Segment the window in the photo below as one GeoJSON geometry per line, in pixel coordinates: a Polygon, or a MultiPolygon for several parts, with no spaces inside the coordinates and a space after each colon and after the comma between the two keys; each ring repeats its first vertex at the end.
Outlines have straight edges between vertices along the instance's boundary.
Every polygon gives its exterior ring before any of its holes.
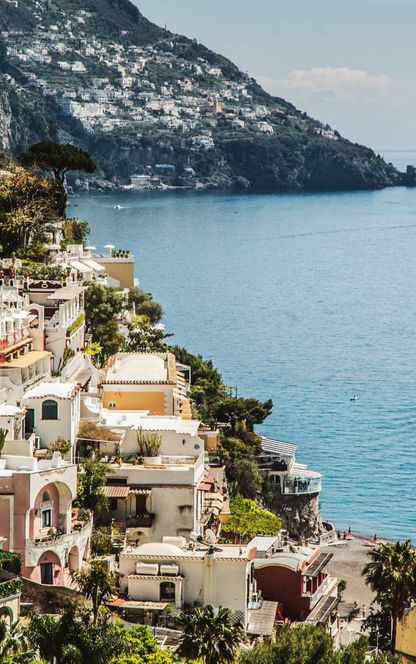
{"type": "Polygon", "coordinates": [[[173,582],[163,582],[161,583],[160,584],[160,601],[174,601],[175,599],[175,583],[173,582]]]}
{"type": "Polygon", "coordinates": [[[29,408],[26,412],[25,419],[25,431],[28,435],[29,434],[33,433],[35,426],[35,421],[34,410],[33,408],[29,408]]]}
{"type": "Polygon", "coordinates": [[[52,510],[49,508],[41,510],[41,527],[43,528],[47,528],[51,527],[52,523],[52,510]]]}
{"type": "Polygon", "coordinates": [[[117,511],[117,498],[110,498],[109,503],[109,511],[113,512],[117,511]]]}
{"type": "Polygon", "coordinates": [[[48,492],[46,491],[45,491],[42,496],[42,502],[49,502],[50,500],[50,496],[48,492]]]}
{"type": "Polygon", "coordinates": [[[51,399],[48,399],[42,402],[42,420],[58,420],[58,405],[56,401],[51,399]]]}

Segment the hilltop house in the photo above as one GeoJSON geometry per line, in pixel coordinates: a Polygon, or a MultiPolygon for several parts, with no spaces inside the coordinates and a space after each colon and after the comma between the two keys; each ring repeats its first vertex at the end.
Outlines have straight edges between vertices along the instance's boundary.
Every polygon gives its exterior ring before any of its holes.
{"type": "Polygon", "coordinates": [[[70,442],[71,446],[70,459],[75,461],[75,444],[80,418],[80,386],[76,383],[43,382],[26,392],[23,402],[26,409],[25,422],[25,433],[29,434],[35,431],[39,439],[39,448],[49,449],[51,445],[58,437],[70,442]]]}
{"type": "Polygon", "coordinates": [[[38,460],[35,456],[3,455],[0,461],[0,537],[6,538],[5,550],[20,553],[22,560],[22,576],[43,584],[71,585],[71,570],[79,569],[89,553],[89,545],[92,527],[92,520],[87,514],[83,515],[72,509],[72,503],[76,496],[77,482],[77,469],[75,464],[64,462],[56,451],[50,459],[38,460]]]}
{"type": "Polygon", "coordinates": [[[192,415],[189,397],[189,386],[183,373],[178,368],[175,357],[172,353],[119,353],[110,359],[107,368],[105,377],[100,386],[102,393],[102,403],[104,408],[127,411],[132,410],[147,410],[153,415],[180,415],[185,419],[191,419],[192,415]]]}
{"type": "Polygon", "coordinates": [[[192,541],[188,543],[184,539],[166,537],[159,543],[152,542],[135,547],[126,547],[120,555],[121,591],[127,595],[127,605],[150,606],[163,610],[167,603],[173,604],[176,609],[182,609],[186,606],[202,606],[210,604],[216,607],[225,607],[231,610],[235,619],[240,621],[243,627],[250,633],[270,636],[273,630],[277,607],[275,602],[263,602],[256,589],[256,583],[253,577],[253,561],[256,551],[246,546],[226,545],[219,547],[205,546],[192,541]]]}
{"type": "Polygon", "coordinates": [[[318,537],[321,533],[323,528],[319,507],[319,497],[322,487],[322,474],[307,467],[307,465],[296,462],[296,452],[297,446],[293,444],[262,437],[261,442],[262,451],[258,459],[258,466],[262,473],[267,477],[273,492],[273,509],[282,517],[285,526],[292,537],[318,537]]]}

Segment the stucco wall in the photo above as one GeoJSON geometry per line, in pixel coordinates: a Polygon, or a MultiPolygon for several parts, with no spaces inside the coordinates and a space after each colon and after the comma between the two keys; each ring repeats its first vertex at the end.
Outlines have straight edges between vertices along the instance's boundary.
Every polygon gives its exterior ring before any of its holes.
{"type": "Polygon", "coordinates": [[[404,617],[402,621],[398,625],[396,641],[396,652],[402,656],[403,656],[405,662],[412,662],[416,661],[416,607],[413,607],[404,617]]]}
{"type": "Polygon", "coordinates": [[[304,619],[309,612],[309,605],[310,601],[308,597],[304,598],[301,597],[301,587],[302,579],[301,574],[282,566],[278,566],[269,564],[255,570],[255,577],[258,589],[262,591],[263,599],[273,601],[283,604],[283,615],[291,620],[295,620],[304,619]]]}
{"type": "Polygon", "coordinates": [[[151,512],[155,515],[151,531],[149,535],[152,541],[162,541],[164,536],[185,536],[189,538],[190,533],[195,529],[195,488],[191,486],[189,487],[156,487],[152,488],[152,493],[150,507],[151,512]]]}
{"type": "Polygon", "coordinates": [[[71,399],[62,399],[54,397],[36,398],[25,398],[25,407],[34,409],[34,422],[36,433],[40,438],[42,448],[49,448],[51,444],[59,437],[70,440],[73,445],[75,441],[75,436],[78,429],[80,416],[80,393],[79,392],[71,399]],[[56,400],[58,405],[58,420],[42,420],[42,405],[45,400],[50,398],[56,400]]]}
{"type": "Polygon", "coordinates": [[[168,406],[172,401],[172,397],[167,398],[167,391],[158,385],[158,390],[153,391],[146,387],[146,391],[135,389],[126,390],[123,385],[119,391],[115,387],[109,386],[107,390],[106,386],[103,391],[103,408],[110,408],[110,403],[113,410],[149,410],[152,415],[171,415],[173,412],[173,406],[168,406]]]}
{"type": "Polygon", "coordinates": [[[107,275],[112,278],[117,279],[120,283],[121,288],[132,288],[134,285],[134,261],[126,262],[115,262],[99,257],[95,257],[96,262],[100,264],[105,270],[107,275]]]}

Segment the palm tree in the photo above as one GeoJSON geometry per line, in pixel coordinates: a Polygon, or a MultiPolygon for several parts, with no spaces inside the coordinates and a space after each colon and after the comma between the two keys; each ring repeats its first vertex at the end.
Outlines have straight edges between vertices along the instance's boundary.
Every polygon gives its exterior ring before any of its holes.
{"type": "Polygon", "coordinates": [[[372,560],[365,565],[362,573],[366,578],[366,582],[376,594],[376,601],[388,608],[392,619],[391,640],[391,650],[394,654],[398,622],[403,618],[405,610],[416,597],[416,553],[412,548],[409,540],[404,542],[386,543],[372,550],[369,554],[372,560]]]}
{"type": "Polygon", "coordinates": [[[244,632],[240,623],[234,621],[230,610],[222,607],[216,612],[212,605],[194,610],[181,616],[178,620],[178,624],[182,629],[178,654],[186,658],[200,660],[206,664],[219,664],[225,662],[234,662],[238,648],[244,636],[244,632]]]}
{"type": "Polygon", "coordinates": [[[99,608],[117,592],[118,576],[114,573],[109,571],[103,561],[97,560],[90,562],[90,567],[79,570],[75,570],[72,574],[73,578],[77,585],[80,592],[88,599],[92,601],[93,624],[97,623],[99,608]]]}
{"type": "Polygon", "coordinates": [[[30,650],[29,640],[24,631],[20,622],[16,621],[9,624],[4,619],[0,619],[0,663],[10,658],[10,661],[18,661],[14,656],[19,655],[19,662],[28,662],[32,660],[35,655],[35,652],[30,650]]]}

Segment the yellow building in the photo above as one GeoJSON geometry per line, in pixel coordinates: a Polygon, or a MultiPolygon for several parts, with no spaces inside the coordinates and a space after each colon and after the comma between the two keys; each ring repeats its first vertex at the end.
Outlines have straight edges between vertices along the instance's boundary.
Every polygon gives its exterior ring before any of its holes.
{"type": "Polygon", "coordinates": [[[119,281],[121,288],[133,288],[135,284],[134,277],[135,264],[133,255],[129,255],[125,257],[117,256],[94,256],[94,260],[103,267],[108,276],[119,281]]]}
{"type": "Polygon", "coordinates": [[[416,662],[416,605],[407,611],[403,619],[398,624],[395,648],[396,654],[400,656],[405,663],[412,663],[416,662]]]}
{"type": "Polygon", "coordinates": [[[175,356],[171,353],[119,353],[110,359],[107,369],[105,379],[101,384],[103,408],[127,411],[138,410],[142,411],[147,410],[152,415],[179,415],[186,419],[191,419],[192,415],[189,397],[189,387],[182,372],[177,370],[175,356]]]}

